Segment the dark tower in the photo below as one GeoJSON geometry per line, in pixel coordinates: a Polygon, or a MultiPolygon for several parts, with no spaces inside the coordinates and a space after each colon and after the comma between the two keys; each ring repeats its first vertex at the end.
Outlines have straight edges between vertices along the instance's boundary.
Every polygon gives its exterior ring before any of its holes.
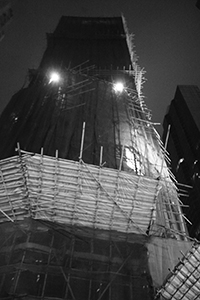
{"type": "Polygon", "coordinates": [[[190,221],[188,227],[190,235],[196,238],[200,238],[200,221],[199,217],[200,209],[200,121],[199,117],[200,105],[200,91],[197,86],[185,85],[179,85],[177,88],[174,98],[171,102],[167,113],[164,119],[164,140],[169,125],[171,126],[167,149],[170,154],[172,163],[171,164],[172,170],[178,181],[185,185],[185,189],[188,193],[182,193],[181,200],[185,205],[184,212],[190,221]]]}
{"type": "Polygon", "coordinates": [[[121,18],[102,18],[101,20],[93,18],[62,17],[54,33],[47,36],[48,45],[38,70],[30,70],[30,85],[14,95],[1,117],[0,124],[1,129],[0,139],[4,141],[0,151],[0,157],[4,158],[15,154],[15,149],[18,142],[23,150],[38,152],[43,147],[45,154],[54,156],[57,149],[60,157],[78,161],[83,123],[86,122],[83,158],[85,162],[99,164],[100,146],[104,147],[103,159],[109,167],[117,168],[116,153],[123,140],[119,132],[119,118],[127,118],[118,114],[119,109],[126,113],[124,108],[120,101],[115,101],[116,95],[113,90],[113,82],[120,80],[129,87],[130,91],[135,90],[135,84],[133,78],[133,69],[123,24],[121,18]],[[58,72],[61,77],[58,83],[50,80],[51,72],[58,72]]]}
{"type": "MultiPolygon", "coordinates": [[[[190,264],[190,257],[194,251],[188,239],[177,191],[166,163],[166,152],[150,119],[150,113],[145,104],[141,91],[143,73],[136,63],[131,36],[128,32],[123,18],[92,18],[62,17],[54,33],[48,36],[48,44],[39,68],[29,72],[31,83],[14,95],[0,118],[0,169],[1,175],[0,198],[0,279],[0,299],[70,299],[74,300],[133,299],[172,299],[175,294],[186,293],[185,288],[196,297],[195,282],[188,283],[193,267],[188,269],[182,283],[177,285],[178,272],[174,278],[175,271],[164,281],[169,272],[177,265],[181,250],[185,253],[190,250],[185,263],[190,264]]],[[[184,259],[181,266],[185,266],[184,259]]]]}

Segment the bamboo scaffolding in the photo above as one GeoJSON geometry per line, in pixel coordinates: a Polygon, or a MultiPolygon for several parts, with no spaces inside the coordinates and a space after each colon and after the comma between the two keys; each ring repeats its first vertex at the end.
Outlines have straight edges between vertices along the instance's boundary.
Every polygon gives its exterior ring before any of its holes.
{"type": "Polygon", "coordinates": [[[200,248],[199,244],[194,244],[191,250],[183,256],[180,262],[176,265],[174,269],[170,271],[170,275],[168,277],[165,281],[163,285],[159,290],[157,294],[156,299],[162,295],[166,299],[172,299],[172,298],[176,300],[181,299],[199,299],[200,282],[199,281],[200,267],[199,263],[200,259],[200,248]]]}
{"type": "MultiPolygon", "coordinates": [[[[86,165],[83,161],[77,162],[60,159],[58,157],[49,157],[37,154],[34,155],[25,153],[21,157],[21,162],[24,167],[25,174],[20,173],[21,169],[20,163],[18,157],[7,159],[1,162],[2,170],[7,174],[0,183],[0,202],[1,208],[9,218],[12,218],[12,211],[9,205],[10,200],[15,211],[16,219],[22,219],[29,216],[29,208],[31,213],[32,218],[37,219],[49,220],[63,224],[74,225],[80,225],[97,229],[116,230],[120,232],[133,233],[145,233],[150,222],[156,194],[158,181],[144,176],[139,176],[119,170],[109,169],[99,166],[90,165],[86,165]],[[27,199],[27,191],[28,193],[28,202],[27,199]]],[[[164,195],[166,190],[170,199],[177,198],[176,190],[172,187],[167,188],[161,180],[159,183],[159,189],[162,189],[164,195]]],[[[0,215],[0,222],[5,221],[6,215],[0,215]]],[[[171,219],[171,224],[174,223],[172,216],[164,216],[171,219]]],[[[170,224],[167,220],[165,223],[170,230],[170,224]]],[[[180,219],[178,209],[176,214],[178,219],[180,219]]],[[[102,164],[102,155],[101,153],[100,165],[102,164]]],[[[179,202],[173,201],[177,207],[179,202]]]]}

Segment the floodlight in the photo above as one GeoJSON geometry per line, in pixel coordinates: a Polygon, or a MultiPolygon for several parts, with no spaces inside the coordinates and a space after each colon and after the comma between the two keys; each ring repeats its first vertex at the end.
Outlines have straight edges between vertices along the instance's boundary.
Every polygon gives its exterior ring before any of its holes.
{"type": "Polygon", "coordinates": [[[121,82],[116,82],[115,84],[114,82],[113,88],[116,93],[122,93],[124,90],[124,84],[121,82]]]}
{"type": "Polygon", "coordinates": [[[60,81],[60,77],[59,73],[55,72],[50,73],[50,74],[49,78],[50,76],[49,83],[53,82],[54,83],[58,83],[60,81]]]}

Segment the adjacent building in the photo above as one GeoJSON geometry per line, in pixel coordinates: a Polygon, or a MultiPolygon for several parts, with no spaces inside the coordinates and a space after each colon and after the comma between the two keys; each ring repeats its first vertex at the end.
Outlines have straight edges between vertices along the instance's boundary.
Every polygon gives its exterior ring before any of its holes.
{"type": "Polygon", "coordinates": [[[190,235],[199,239],[200,235],[200,120],[199,116],[200,108],[200,91],[197,86],[184,85],[178,86],[174,98],[170,104],[167,114],[165,116],[163,125],[164,129],[163,139],[166,140],[167,132],[170,125],[170,132],[167,144],[167,150],[170,154],[172,171],[179,182],[184,185],[179,185],[181,197],[181,199],[185,206],[184,208],[184,212],[190,222],[187,222],[190,235]]]}
{"type": "Polygon", "coordinates": [[[189,239],[175,183],[166,162],[167,158],[166,152],[150,118],[150,113],[143,99],[141,89],[143,74],[136,61],[133,42],[123,18],[62,17],[54,33],[47,36],[47,48],[38,69],[29,71],[30,83],[14,95],[0,117],[0,295],[0,299],[55,299],[88,300],[135,299],[139,300],[162,299],[197,299],[200,293],[199,272],[200,245],[189,239]]]}
{"type": "Polygon", "coordinates": [[[13,16],[13,12],[11,6],[11,1],[6,0],[2,0],[1,2],[0,0],[0,42],[4,37],[5,33],[5,29],[8,24],[9,24],[12,19],[13,16]]]}
{"type": "Polygon", "coordinates": [[[198,0],[196,3],[196,6],[199,10],[200,8],[200,1],[198,0]]]}

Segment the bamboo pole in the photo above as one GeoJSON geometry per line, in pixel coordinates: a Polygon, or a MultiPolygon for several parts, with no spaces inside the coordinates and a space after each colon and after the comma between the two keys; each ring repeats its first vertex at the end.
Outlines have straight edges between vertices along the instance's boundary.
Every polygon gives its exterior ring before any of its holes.
{"type": "Polygon", "coordinates": [[[87,123],[83,122],[82,133],[81,142],[80,153],[79,160],[82,160],[83,148],[84,143],[85,129],[85,124],[87,123]]]}
{"type": "Polygon", "coordinates": [[[114,281],[116,277],[124,266],[128,261],[130,258],[132,254],[132,251],[131,254],[128,256],[127,257],[118,269],[117,271],[110,281],[107,285],[104,290],[101,294],[97,300],[101,300],[103,296],[107,290],[111,285],[113,281],[114,281]]]}

